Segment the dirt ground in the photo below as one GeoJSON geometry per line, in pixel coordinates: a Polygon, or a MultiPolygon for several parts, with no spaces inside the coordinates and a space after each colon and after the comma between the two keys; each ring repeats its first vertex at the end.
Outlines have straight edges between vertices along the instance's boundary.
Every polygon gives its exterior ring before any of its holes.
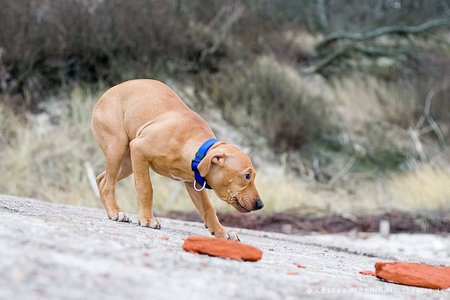
{"type": "MultiPolygon", "coordinates": [[[[450,233],[450,213],[444,213],[422,214],[422,215],[396,211],[377,215],[345,216],[340,215],[318,216],[312,216],[302,215],[292,212],[244,214],[232,213],[218,213],[219,218],[224,225],[228,226],[267,231],[286,233],[301,233],[313,231],[323,233],[340,233],[352,231],[365,232],[379,232],[379,224],[381,220],[387,220],[390,224],[390,232],[395,233],[430,233],[441,234],[450,233]]],[[[168,213],[167,217],[197,222],[201,221],[198,213],[192,212],[173,211],[168,213]]]]}
{"type": "Polygon", "coordinates": [[[397,285],[381,281],[375,277],[358,274],[362,270],[372,270],[375,262],[397,259],[405,261],[422,261],[437,264],[448,264],[448,248],[449,236],[420,235],[397,241],[406,248],[410,245],[426,244],[432,253],[442,253],[435,256],[418,256],[414,253],[387,247],[394,240],[377,238],[369,241],[378,247],[384,245],[385,251],[376,251],[369,243],[362,247],[357,236],[352,238],[341,235],[290,235],[235,228],[243,241],[263,250],[263,260],[256,262],[234,261],[184,252],[181,247],[184,239],[192,235],[209,235],[201,223],[161,218],[162,230],[154,230],[137,226],[135,214],[130,216],[134,223],[118,223],[106,219],[104,210],[64,205],[57,205],[29,199],[0,195],[0,299],[245,299],[346,299],[350,298],[367,299],[382,299],[394,297],[398,299],[450,299],[450,290],[440,291],[397,285]],[[295,264],[301,264],[306,268],[298,268],[295,264]],[[434,244],[440,247],[429,247],[434,244]]]}

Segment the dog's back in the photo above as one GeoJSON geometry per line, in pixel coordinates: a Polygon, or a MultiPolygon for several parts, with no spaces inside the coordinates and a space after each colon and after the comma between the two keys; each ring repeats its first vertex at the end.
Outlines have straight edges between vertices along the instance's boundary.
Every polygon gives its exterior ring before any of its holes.
{"type": "Polygon", "coordinates": [[[139,128],[145,124],[154,122],[168,114],[176,114],[178,118],[187,117],[197,119],[201,118],[187,106],[177,95],[173,90],[163,83],[155,80],[145,79],[137,79],[124,82],[108,90],[102,95],[93,109],[92,122],[92,126],[100,126],[110,124],[118,124],[117,120],[120,119],[122,125],[125,130],[129,140],[134,139],[139,128]],[[98,119],[101,119],[103,124],[96,124],[98,119]],[[107,122],[109,118],[111,122],[107,122]]]}

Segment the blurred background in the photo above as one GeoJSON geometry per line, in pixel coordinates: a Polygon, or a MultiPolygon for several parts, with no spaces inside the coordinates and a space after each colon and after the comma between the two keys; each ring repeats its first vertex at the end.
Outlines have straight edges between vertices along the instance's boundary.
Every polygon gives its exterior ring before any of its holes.
{"type": "MultiPolygon", "coordinates": [[[[104,159],[90,132],[90,115],[95,101],[112,85],[134,78],[153,78],[165,82],[177,92],[188,105],[207,120],[219,138],[238,145],[250,154],[258,171],[257,185],[265,204],[264,211],[242,216],[212,196],[224,224],[292,233],[301,230],[336,232],[352,230],[377,231],[380,220],[389,220],[392,231],[450,232],[450,30],[450,0],[316,0],[181,1],[119,0],[0,0],[0,193],[31,197],[52,202],[102,207],[88,179],[104,170],[104,159]]],[[[157,215],[200,220],[182,184],[152,174],[157,215]]],[[[120,204],[125,211],[136,212],[133,177],[119,183],[117,195],[120,204]]]]}

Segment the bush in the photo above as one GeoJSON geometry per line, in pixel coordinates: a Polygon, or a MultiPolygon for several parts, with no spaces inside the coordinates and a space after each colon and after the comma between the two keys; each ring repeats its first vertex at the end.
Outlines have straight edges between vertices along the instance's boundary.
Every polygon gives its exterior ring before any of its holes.
{"type": "Polygon", "coordinates": [[[300,148],[315,138],[321,133],[330,129],[330,125],[327,118],[326,107],[323,99],[316,95],[312,95],[302,88],[302,78],[295,72],[295,76],[284,66],[278,64],[271,59],[266,57],[257,61],[249,70],[242,70],[232,69],[228,70],[227,76],[215,79],[210,83],[212,100],[222,109],[225,119],[240,127],[247,126],[267,137],[275,150],[281,151],[300,148]]]}
{"type": "Polygon", "coordinates": [[[154,77],[169,65],[182,68],[191,63],[197,63],[199,53],[211,43],[212,34],[189,25],[190,18],[195,16],[190,10],[196,7],[195,2],[187,7],[178,1],[150,1],[144,0],[128,1],[122,0],[100,1],[44,1],[22,0],[12,1],[0,0],[0,25],[2,29],[0,33],[0,92],[13,93],[21,93],[26,101],[27,107],[35,108],[47,89],[58,88],[74,82],[91,82],[105,81],[109,83],[116,83],[132,77],[154,77]]]}

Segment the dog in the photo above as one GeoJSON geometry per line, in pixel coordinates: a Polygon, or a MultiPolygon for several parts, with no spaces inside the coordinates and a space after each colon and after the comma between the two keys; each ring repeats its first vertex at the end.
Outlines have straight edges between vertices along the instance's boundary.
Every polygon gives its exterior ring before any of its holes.
{"type": "Polygon", "coordinates": [[[254,184],[256,173],[249,156],[235,146],[222,141],[217,141],[213,132],[205,120],[187,106],[175,92],[162,82],[149,79],[138,79],[124,82],[109,89],[101,96],[93,108],[91,124],[92,133],[103,153],[106,161],[106,168],[96,179],[101,199],[109,219],[121,222],[130,222],[129,218],[120,208],[115,197],[115,185],[119,181],[134,173],[138,210],[138,225],[160,230],[160,223],[153,213],[153,193],[150,175],[150,169],[161,175],[183,182],[189,195],[211,234],[219,238],[240,240],[236,232],[228,232],[220,223],[208,195],[206,188],[211,188],[219,198],[243,213],[261,209],[264,205],[254,184]]]}

